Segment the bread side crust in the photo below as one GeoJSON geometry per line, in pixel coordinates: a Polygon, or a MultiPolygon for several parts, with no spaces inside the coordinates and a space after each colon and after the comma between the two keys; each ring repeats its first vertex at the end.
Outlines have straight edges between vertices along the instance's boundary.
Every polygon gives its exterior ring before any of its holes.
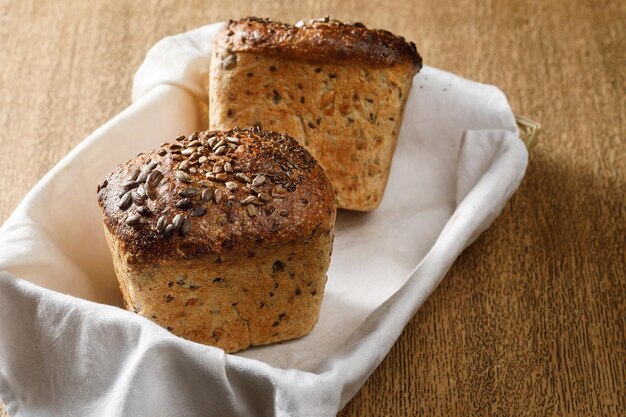
{"type": "Polygon", "coordinates": [[[209,92],[210,129],[219,129],[262,123],[264,128],[284,132],[298,140],[316,159],[325,171],[338,194],[338,207],[363,211],[374,210],[380,203],[384,193],[408,95],[411,85],[413,73],[409,66],[373,67],[333,63],[318,63],[256,53],[227,51],[216,46],[212,57],[209,92]]]}
{"type": "Polygon", "coordinates": [[[112,250],[114,265],[127,309],[148,318],[177,335],[189,340],[222,348],[227,352],[235,352],[254,345],[263,345],[304,336],[311,331],[318,319],[332,248],[333,234],[329,232],[273,246],[264,246],[255,251],[237,251],[224,256],[213,256],[179,262],[163,260],[141,265],[130,263],[122,240],[116,238],[105,225],[105,235],[112,250]]]}

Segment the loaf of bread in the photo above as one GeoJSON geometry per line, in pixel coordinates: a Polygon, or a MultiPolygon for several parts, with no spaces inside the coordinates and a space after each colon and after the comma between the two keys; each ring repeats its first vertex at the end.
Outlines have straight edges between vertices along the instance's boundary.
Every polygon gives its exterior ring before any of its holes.
{"type": "Polygon", "coordinates": [[[295,138],[310,151],[323,168],[337,191],[339,208],[368,211],[377,207],[382,199],[412,79],[421,67],[421,59],[414,44],[383,30],[371,30],[359,23],[351,24],[325,19],[290,25],[259,18],[248,18],[230,22],[218,33],[214,42],[210,72],[209,95],[209,121],[211,129],[226,129],[234,126],[261,123],[265,128],[287,133],[295,138]]]}
{"type": "Polygon", "coordinates": [[[299,337],[310,332],[317,320],[323,295],[333,242],[336,202],[332,185],[313,157],[293,139],[283,134],[263,131],[259,128],[243,129],[235,128],[229,131],[208,131],[180,137],[117,167],[98,187],[98,200],[102,209],[105,234],[111,251],[120,288],[127,308],[190,340],[219,347],[229,352],[299,337]]]}

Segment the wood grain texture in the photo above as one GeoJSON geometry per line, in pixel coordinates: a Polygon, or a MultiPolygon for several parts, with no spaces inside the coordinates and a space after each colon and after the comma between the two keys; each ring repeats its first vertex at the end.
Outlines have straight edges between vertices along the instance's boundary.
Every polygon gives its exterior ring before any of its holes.
{"type": "Polygon", "coordinates": [[[515,110],[543,123],[545,128],[538,147],[534,149],[523,185],[491,228],[460,257],[438,289],[419,310],[385,360],[340,415],[349,416],[601,415],[626,415],[626,85],[625,73],[626,3],[622,1],[509,0],[497,1],[444,0],[439,2],[388,0],[384,2],[347,0],[342,2],[303,0],[297,4],[277,1],[181,2],[168,0],[131,3],[124,1],[0,1],[0,167],[0,221],[4,221],[35,182],[84,137],[129,104],[132,77],[149,47],[162,37],[222,19],[259,15],[292,21],[329,14],[338,18],[362,21],[369,26],[387,29],[415,41],[425,63],[503,88],[515,110]]]}

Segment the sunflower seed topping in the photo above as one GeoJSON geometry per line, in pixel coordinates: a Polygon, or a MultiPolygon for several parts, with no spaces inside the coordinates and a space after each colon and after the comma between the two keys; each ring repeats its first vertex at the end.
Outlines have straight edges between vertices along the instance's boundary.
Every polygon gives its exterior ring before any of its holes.
{"type": "Polygon", "coordinates": [[[257,175],[252,182],[252,186],[259,186],[265,183],[266,179],[266,178],[264,175],[260,174],[261,175],[257,175]]]}
{"type": "Polygon", "coordinates": [[[215,179],[216,181],[225,182],[227,179],[227,174],[225,173],[217,173],[219,174],[215,174],[215,179]]]}
{"type": "Polygon", "coordinates": [[[188,160],[183,160],[179,165],[178,169],[182,171],[187,171],[189,168],[190,164],[188,160]]]}
{"type": "Polygon", "coordinates": [[[187,138],[183,135],[181,135],[177,137],[174,139],[177,141],[182,141],[186,139],[187,138]]]}
{"type": "Polygon", "coordinates": [[[144,217],[150,217],[152,214],[152,212],[148,207],[144,206],[140,206],[139,208],[138,206],[137,213],[140,215],[144,217]]]}
{"type": "Polygon", "coordinates": [[[249,216],[252,217],[256,216],[257,214],[257,213],[256,209],[254,205],[247,205],[246,208],[249,216]]]}
{"type": "Polygon", "coordinates": [[[184,217],[180,229],[180,234],[183,236],[187,235],[190,231],[191,229],[191,221],[188,217],[184,217]]]}
{"type": "Polygon", "coordinates": [[[255,201],[256,197],[252,195],[250,195],[240,202],[244,205],[247,205],[255,201]]]}
{"type": "Polygon", "coordinates": [[[147,183],[148,188],[157,186],[163,178],[163,174],[162,172],[158,170],[153,170],[148,176],[146,180],[146,185],[147,183]]]}
{"type": "Polygon", "coordinates": [[[130,191],[128,191],[122,196],[120,201],[118,205],[119,208],[124,211],[129,208],[132,202],[132,197],[130,191]]]}
{"type": "Polygon", "coordinates": [[[186,173],[183,171],[177,170],[179,171],[176,171],[175,175],[177,179],[183,182],[189,183],[193,181],[192,180],[190,176],[186,173]]]}
{"type": "Polygon", "coordinates": [[[136,190],[136,191],[139,196],[143,198],[147,197],[146,189],[144,184],[140,184],[136,190]]]}
{"type": "Polygon", "coordinates": [[[172,235],[175,231],[173,224],[167,224],[167,225],[163,231],[163,236],[167,238],[171,237],[172,235]]]}
{"type": "Polygon", "coordinates": [[[231,191],[233,191],[237,189],[238,188],[237,183],[230,181],[229,181],[225,183],[226,188],[231,191]]]}
{"type": "Polygon", "coordinates": [[[191,199],[187,198],[184,198],[176,202],[176,207],[183,210],[186,210],[191,208],[193,204],[193,202],[191,199]]]}
{"type": "Polygon", "coordinates": [[[207,213],[207,209],[203,207],[196,207],[192,209],[189,214],[192,217],[199,217],[203,216],[207,213]]]}
{"type": "Polygon", "coordinates": [[[220,189],[218,189],[214,191],[214,199],[215,203],[220,203],[223,197],[223,191],[220,189]]]}
{"type": "Polygon", "coordinates": [[[139,214],[129,214],[126,219],[125,221],[127,225],[131,225],[132,226],[136,225],[140,223],[141,217],[139,214]]]}
{"type": "Polygon", "coordinates": [[[226,146],[220,146],[214,151],[215,155],[221,155],[225,153],[226,153],[226,146]]]}
{"type": "Polygon", "coordinates": [[[131,192],[130,190],[131,195],[131,199],[134,204],[138,206],[141,206],[145,204],[145,202],[144,200],[139,194],[136,190],[132,190],[131,192]]]}
{"type": "Polygon", "coordinates": [[[184,197],[193,197],[199,194],[200,194],[200,190],[198,188],[192,187],[188,187],[190,188],[185,188],[180,190],[178,193],[179,196],[184,197]]]}
{"type": "Polygon", "coordinates": [[[235,176],[237,179],[245,183],[250,183],[251,181],[249,177],[245,174],[240,172],[235,175],[235,176]]]}
{"type": "Polygon", "coordinates": [[[272,200],[272,196],[266,193],[262,192],[258,194],[259,199],[263,201],[264,202],[268,202],[272,200]]]}
{"type": "Polygon", "coordinates": [[[207,202],[212,200],[214,195],[214,191],[213,189],[209,189],[207,188],[202,191],[201,197],[203,201],[207,202]]]}
{"type": "Polygon", "coordinates": [[[98,192],[103,189],[107,187],[108,185],[108,180],[104,179],[101,183],[98,184],[97,188],[97,192],[98,192]]]}
{"type": "Polygon", "coordinates": [[[182,225],[184,220],[184,216],[180,214],[177,214],[174,218],[172,222],[172,223],[174,230],[179,230],[182,225]]]}
{"type": "Polygon", "coordinates": [[[225,172],[229,173],[233,173],[233,168],[231,163],[230,162],[226,162],[223,167],[225,172]]]}
{"type": "Polygon", "coordinates": [[[162,233],[165,229],[167,225],[167,217],[164,215],[162,215],[158,220],[156,226],[156,230],[158,233],[162,233]]]}

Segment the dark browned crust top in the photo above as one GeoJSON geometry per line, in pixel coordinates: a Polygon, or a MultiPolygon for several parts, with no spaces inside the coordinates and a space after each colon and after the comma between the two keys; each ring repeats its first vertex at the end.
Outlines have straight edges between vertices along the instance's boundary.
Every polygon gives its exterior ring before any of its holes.
{"type": "Polygon", "coordinates": [[[129,263],[145,263],[196,258],[213,255],[219,263],[220,254],[238,252],[253,256],[255,247],[285,243],[325,233],[332,233],[336,210],[335,195],[331,184],[321,168],[310,154],[293,139],[283,134],[263,131],[259,128],[245,129],[236,128],[230,131],[194,133],[188,137],[181,136],[171,143],[163,143],[161,147],[118,166],[98,187],[98,202],[102,209],[104,224],[119,243],[129,263]]]}
{"type": "Polygon", "coordinates": [[[404,38],[383,30],[368,29],[362,23],[348,23],[326,18],[293,25],[255,17],[249,17],[236,21],[230,21],[216,36],[215,45],[220,48],[234,52],[246,52],[285,56],[306,60],[327,62],[334,61],[348,64],[353,63],[374,67],[389,67],[397,65],[406,65],[416,74],[422,66],[422,60],[413,42],[406,42],[404,38]]]}

